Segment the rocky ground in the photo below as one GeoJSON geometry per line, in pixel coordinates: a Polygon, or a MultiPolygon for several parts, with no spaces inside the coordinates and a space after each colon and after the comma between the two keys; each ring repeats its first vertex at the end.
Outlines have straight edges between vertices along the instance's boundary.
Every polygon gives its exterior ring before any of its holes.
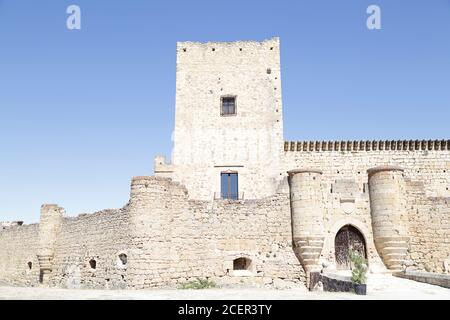
{"type": "Polygon", "coordinates": [[[268,289],[216,289],[194,290],[157,289],[147,290],[85,290],[41,288],[13,287],[0,283],[0,299],[32,299],[99,300],[118,299],[133,300],[137,299],[154,300],[172,300],[176,299],[199,300],[223,300],[234,299],[238,300],[253,299],[260,300],[271,299],[276,300],[280,299],[297,300],[332,299],[348,300],[353,299],[441,299],[450,300],[450,289],[385,275],[370,275],[368,281],[368,291],[366,296],[359,296],[349,293],[310,292],[305,288],[299,288],[282,290],[268,289]]]}

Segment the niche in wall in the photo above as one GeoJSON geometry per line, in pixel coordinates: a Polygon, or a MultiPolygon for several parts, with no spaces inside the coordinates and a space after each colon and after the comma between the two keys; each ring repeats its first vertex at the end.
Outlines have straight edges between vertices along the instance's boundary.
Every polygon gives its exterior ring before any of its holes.
{"type": "Polygon", "coordinates": [[[253,261],[249,258],[245,257],[238,257],[233,260],[233,266],[232,273],[231,271],[232,276],[252,276],[254,275],[253,271],[254,267],[253,261]]]}

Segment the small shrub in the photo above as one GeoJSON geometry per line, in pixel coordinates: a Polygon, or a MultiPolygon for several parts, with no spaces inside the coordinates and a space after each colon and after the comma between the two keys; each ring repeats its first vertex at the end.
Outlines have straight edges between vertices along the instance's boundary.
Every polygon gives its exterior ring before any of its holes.
{"type": "Polygon", "coordinates": [[[180,289],[197,289],[195,290],[202,289],[215,288],[216,286],[216,284],[214,282],[207,279],[196,278],[198,279],[194,280],[184,283],[180,286],[180,289]]]}
{"type": "Polygon", "coordinates": [[[357,284],[366,284],[367,263],[366,259],[358,252],[350,249],[349,253],[349,257],[353,265],[352,274],[352,279],[351,277],[352,282],[356,283],[357,284]]]}

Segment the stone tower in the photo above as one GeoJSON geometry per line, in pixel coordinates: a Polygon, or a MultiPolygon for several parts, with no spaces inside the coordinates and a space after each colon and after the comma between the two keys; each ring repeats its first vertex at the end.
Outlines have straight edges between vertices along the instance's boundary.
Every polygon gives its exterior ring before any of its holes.
{"type": "Polygon", "coordinates": [[[405,191],[405,183],[403,175],[403,169],[396,166],[383,166],[374,168],[368,170],[369,177],[370,197],[370,202],[374,239],[378,252],[387,268],[393,270],[401,270],[406,258],[409,242],[409,237],[407,233],[407,221],[405,191]]]}
{"type": "Polygon", "coordinates": [[[155,174],[172,178],[187,187],[191,199],[209,200],[220,197],[222,173],[230,172],[237,173],[239,199],[254,199],[261,198],[274,194],[279,183],[285,174],[280,166],[283,144],[283,133],[279,38],[274,38],[261,42],[253,42],[207,43],[181,42],[177,43],[176,106],[174,144],[171,163],[165,163],[165,159],[159,156],[155,160],[155,174]]]}
{"type": "Polygon", "coordinates": [[[47,285],[51,273],[53,269],[53,261],[55,250],[55,244],[61,228],[62,219],[65,213],[64,209],[55,204],[45,204],[41,206],[41,213],[39,227],[39,242],[37,256],[39,262],[40,272],[40,282],[47,285]]]}
{"type": "Polygon", "coordinates": [[[323,201],[321,181],[322,172],[318,170],[308,169],[289,170],[290,182],[291,215],[292,217],[292,232],[294,245],[294,249],[302,264],[306,272],[307,282],[309,284],[310,271],[320,271],[319,261],[323,248],[325,236],[324,220],[325,210],[323,201]]]}

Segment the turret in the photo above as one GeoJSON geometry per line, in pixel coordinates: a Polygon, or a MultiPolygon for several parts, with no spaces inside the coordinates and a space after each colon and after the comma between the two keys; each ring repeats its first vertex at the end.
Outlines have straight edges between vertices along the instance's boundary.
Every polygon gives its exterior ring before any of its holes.
{"type": "Polygon", "coordinates": [[[45,204],[41,206],[41,212],[39,228],[39,245],[37,255],[40,268],[40,282],[44,284],[48,283],[49,276],[52,272],[52,268],[56,241],[61,227],[62,218],[65,212],[64,209],[55,204],[45,204]]]}
{"type": "Polygon", "coordinates": [[[305,269],[308,283],[309,275],[311,271],[320,270],[319,258],[320,258],[324,243],[324,210],[323,197],[321,187],[321,180],[322,172],[317,170],[307,169],[289,170],[290,182],[291,212],[292,216],[292,228],[294,245],[294,249],[299,257],[302,264],[305,269]]]}
{"type": "Polygon", "coordinates": [[[171,178],[172,176],[173,170],[173,166],[169,163],[168,162],[164,156],[160,155],[159,155],[154,158],[154,170],[155,176],[160,177],[164,177],[171,178]]]}
{"type": "Polygon", "coordinates": [[[132,232],[132,240],[133,244],[129,256],[130,261],[140,261],[130,264],[128,272],[134,275],[130,286],[137,288],[153,287],[159,285],[170,276],[164,273],[168,271],[161,266],[166,266],[171,264],[171,248],[172,226],[173,216],[183,209],[178,198],[187,199],[187,192],[185,188],[167,178],[157,177],[141,176],[132,178],[130,199],[128,207],[132,232]]]}
{"type": "Polygon", "coordinates": [[[387,268],[393,270],[400,270],[404,262],[407,253],[409,238],[407,235],[405,193],[405,181],[403,175],[403,169],[395,166],[384,166],[374,168],[368,170],[369,180],[369,185],[370,203],[374,241],[378,252],[387,268]]]}

